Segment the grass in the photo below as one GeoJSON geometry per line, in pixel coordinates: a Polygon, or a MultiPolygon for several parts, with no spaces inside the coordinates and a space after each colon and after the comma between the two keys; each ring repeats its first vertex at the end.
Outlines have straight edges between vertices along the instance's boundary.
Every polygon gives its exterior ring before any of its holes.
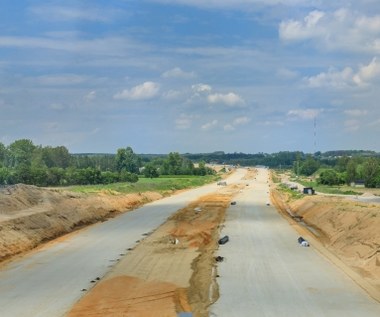
{"type": "Polygon", "coordinates": [[[140,178],[137,183],[118,183],[99,185],[91,185],[71,186],[66,189],[71,191],[85,193],[96,193],[100,192],[119,193],[140,193],[150,191],[158,192],[162,194],[177,190],[197,187],[216,181],[220,179],[219,175],[197,176],[193,176],[176,175],[172,176],[161,176],[158,178],[140,178]]]}
{"type": "Polygon", "coordinates": [[[292,190],[285,185],[284,184],[280,184],[278,187],[281,191],[287,193],[290,197],[292,200],[296,200],[304,197],[304,194],[303,194],[296,190],[292,190]]]}
{"type": "Polygon", "coordinates": [[[351,195],[360,195],[363,193],[356,191],[352,190],[352,188],[346,185],[341,185],[331,186],[318,184],[316,181],[307,181],[300,178],[296,181],[306,187],[312,187],[318,192],[329,194],[351,195]]]}
{"type": "Polygon", "coordinates": [[[281,182],[281,178],[277,172],[276,170],[273,170],[272,174],[270,175],[272,175],[272,179],[273,183],[279,183],[281,182]]]}
{"type": "MultiPolygon", "coordinates": [[[[345,185],[341,185],[331,186],[318,184],[316,181],[310,181],[310,178],[307,178],[303,176],[296,177],[293,173],[290,178],[290,181],[296,182],[304,186],[305,187],[312,187],[318,192],[328,194],[350,195],[362,195],[362,192],[353,190],[353,188],[349,186],[345,185]]],[[[292,172],[288,171],[289,175],[292,172]]]]}

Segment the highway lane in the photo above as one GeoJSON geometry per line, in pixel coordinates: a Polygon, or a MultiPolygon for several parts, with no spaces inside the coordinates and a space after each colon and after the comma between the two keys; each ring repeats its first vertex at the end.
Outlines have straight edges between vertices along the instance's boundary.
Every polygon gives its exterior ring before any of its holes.
{"type": "MultiPolygon", "coordinates": [[[[85,294],[84,289],[88,290],[94,285],[91,281],[104,276],[123,254],[136,245],[138,240],[142,239],[145,233],[152,231],[165,221],[170,215],[199,197],[218,190],[217,184],[211,184],[151,203],[133,211],[121,215],[106,222],[94,225],[48,245],[5,266],[0,268],[0,317],[53,317],[64,316],[71,306],[85,294]]],[[[245,170],[239,170],[227,179],[228,183],[238,182],[245,174],[245,170]]]]}
{"type": "Polygon", "coordinates": [[[236,198],[237,205],[229,207],[222,235],[227,234],[231,240],[226,244],[219,247],[218,255],[225,257],[224,261],[218,264],[220,298],[210,309],[210,316],[225,317],[237,317],[252,316],[269,317],[273,316],[289,317],[320,316],[333,317],[356,317],[360,316],[371,317],[380,316],[380,304],[371,298],[344,273],[314,250],[313,246],[306,248],[299,246],[297,240],[299,235],[277,211],[271,206],[265,206],[269,199],[267,178],[268,170],[260,169],[258,177],[236,198]]]}

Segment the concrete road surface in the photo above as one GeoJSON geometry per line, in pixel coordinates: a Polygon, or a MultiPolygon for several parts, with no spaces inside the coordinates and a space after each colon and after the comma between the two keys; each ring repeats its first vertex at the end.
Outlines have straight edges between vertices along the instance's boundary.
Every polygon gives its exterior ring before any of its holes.
{"type": "Polygon", "coordinates": [[[336,267],[314,250],[312,245],[309,249],[298,245],[297,239],[299,235],[276,211],[273,207],[265,205],[269,200],[267,179],[268,171],[260,168],[258,177],[236,198],[237,205],[229,208],[224,229],[222,233],[228,235],[231,240],[226,244],[219,247],[218,255],[225,257],[224,261],[218,264],[218,282],[220,289],[220,298],[211,308],[210,316],[227,317],[250,317],[254,316],[265,317],[313,317],[380,317],[380,304],[371,298],[349,278],[336,267]]]}
{"type": "MultiPolygon", "coordinates": [[[[213,184],[154,202],[134,211],[123,214],[106,222],[92,226],[58,242],[30,254],[0,269],[0,317],[54,317],[63,316],[71,307],[93,285],[91,281],[104,276],[123,254],[128,253],[127,249],[136,245],[136,241],[144,238],[143,234],[154,230],[176,211],[201,196],[217,190],[217,185],[213,184]]],[[[237,182],[245,175],[245,170],[239,170],[226,181],[230,183],[237,182]]]]}

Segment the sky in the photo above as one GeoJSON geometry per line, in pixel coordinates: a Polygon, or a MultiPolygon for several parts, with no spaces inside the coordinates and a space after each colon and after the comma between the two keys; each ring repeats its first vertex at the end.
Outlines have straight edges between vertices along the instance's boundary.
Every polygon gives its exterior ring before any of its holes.
{"type": "Polygon", "coordinates": [[[380,2],[375,0],[109,0],[2,0],[0,6],[0,142],[7,145],[18,139],[26,138],[41,146],[65,146],[73,153],[116,153],[118,148],[130,146],[137,153],[206,153],[217,151],[250,153],[288,151],[302,151],[309,154],[318,151],[358,149],[380,151],[380,2]]]}

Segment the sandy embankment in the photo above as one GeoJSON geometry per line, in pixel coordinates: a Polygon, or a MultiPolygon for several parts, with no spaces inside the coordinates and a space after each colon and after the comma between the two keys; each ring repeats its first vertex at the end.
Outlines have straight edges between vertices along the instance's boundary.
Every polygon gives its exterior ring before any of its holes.
{"type": "Polygon", "coordinates": [[[380,204],[351,201],[343,197],[325,196],[305,196],[304,198],[293,201],[283,193],[275,190],[272,194],[273,199],[276,203],[277,207],[288,217],[289,215],[286,210],[290,211],[305,223],[313,229],[307,232],[321,243],[330,253],[335,256],[356,273],[367,283],[373,286],[380,295],[380,204]]]}
{"type": "Polygon", "coordinates": [[[126,195],[113,195],[105,194],[93,195],[77,194],[60,190],[45,189],[21,184],[0,189],[0,261],[4,260],[18,254],[32,249],[45,242],[89,224],[105,220],[121,212],[133,209],[145,203],[162,198],[161,194],[155,193],[132,194],[126,195]]]}

